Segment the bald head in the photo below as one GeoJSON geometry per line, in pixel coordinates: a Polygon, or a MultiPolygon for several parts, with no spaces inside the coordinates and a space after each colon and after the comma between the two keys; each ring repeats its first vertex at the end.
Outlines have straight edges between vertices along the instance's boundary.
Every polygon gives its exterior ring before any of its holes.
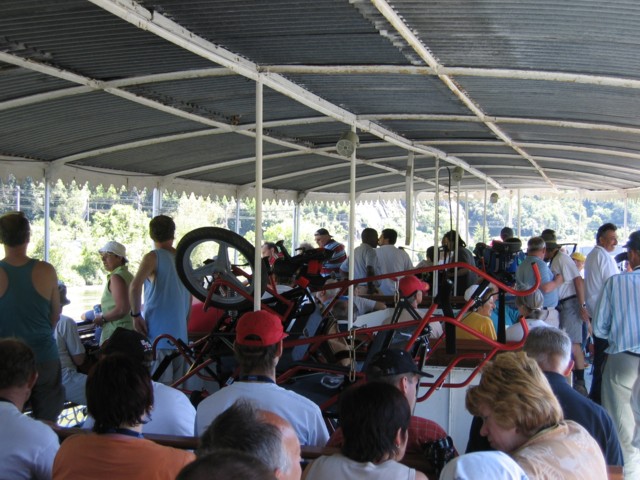
{"type": "Polygon", "coordinates": [[[276,470],[276,477],[280,480],[299,480],[301,476],[301,448],[299,440],[293,426],[284,418],[270,411],[260,410],[258,412],[260,418],[266,423],[276,427],[280,433],[282,443],[286,452],[288,468],[284,471],[276,470]]]}

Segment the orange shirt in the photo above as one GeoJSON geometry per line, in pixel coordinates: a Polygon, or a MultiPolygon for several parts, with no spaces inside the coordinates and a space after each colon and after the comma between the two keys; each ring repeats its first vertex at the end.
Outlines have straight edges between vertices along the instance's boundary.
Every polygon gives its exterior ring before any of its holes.
{"type": "Polygon", "coordinates": [[[149,440],[118,434],[79,434],[70,437],[63,442],[55,458],[53,466],[53,480],[92,480],[124,478],[131,480],[174,480],[183,467],[195,460],[195,455],[190,452],[159,445],[149,440]]]}

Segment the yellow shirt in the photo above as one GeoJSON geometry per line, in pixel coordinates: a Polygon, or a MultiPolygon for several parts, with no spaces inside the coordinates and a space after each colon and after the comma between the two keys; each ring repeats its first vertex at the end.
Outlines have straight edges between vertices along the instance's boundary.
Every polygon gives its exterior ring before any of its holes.
{"type": "MultiPolygon", "coordinates": [[[[460,321],[465,325],[479,332],[493,340],[497,340],[497,335],[493,323],[491,319],[476,312],[470,312],[460,321]]],[[[459,328],[456,328],[456,339],[469,339],[473,340],[479,338],[459,328]]]]}

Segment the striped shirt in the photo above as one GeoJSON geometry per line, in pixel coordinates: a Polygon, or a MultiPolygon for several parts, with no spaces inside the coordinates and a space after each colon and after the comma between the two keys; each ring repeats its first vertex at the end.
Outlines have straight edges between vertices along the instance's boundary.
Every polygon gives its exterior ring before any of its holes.
{"type": "Polygon", "coordinates": [[[333,252],[332,257],[324,261],[320,273],[323,276],[330,276],[332,273],[339,274],[341,265],[347,258],[344,245],[332,239],[324,246],[324,249],[333,252]]]}
{"type": "Polygon", "coordinates": [[[594,333],[597,337],[609,340],[609,346],[606,350],[607,353],[612,354],[628,351],[640,354],[640,271],[637,266],[633,272],[615,275],[606,280],[594,314],[594,333]]]}

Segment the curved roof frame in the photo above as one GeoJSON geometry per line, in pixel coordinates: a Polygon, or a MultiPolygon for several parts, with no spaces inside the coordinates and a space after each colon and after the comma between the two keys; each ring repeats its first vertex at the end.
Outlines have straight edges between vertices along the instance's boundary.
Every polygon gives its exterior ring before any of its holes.
{"type": "MultiPolygon", "coordinates": [[[[382,36],[391,40],[413,64],[350,64],[320,65],[259,62],[215,43],[215,32],[208,39],[174,19],[180,18],[180,6],[159,0],[160,9],[130,0],[89,0],[92,4],[140,29],[220,66],[180,70],[111,79],[96,79],[37,57],[0,51],[0,62],[78,85],[0,100],[0,112],[21,110],[26,107],[101,92],[201,126],[186,132],[164,133],[103,145],[45,160],[6,149],[0,150],[0,172],[42,170],[50,178],[68,176],[87,179],[99,173],[106,182],[121,175],[138,185],[174,188],[191,185],[210,192],[212,184],[227,194],[240,194],[255,189],[255,181],[241,181],[230,185],[211,182],[212,175],[253,164],[255,157],[245,152],[206,164],[177,166],[162,174],[91,165],[86,161],[124,152],[131,153],[151,147],[235,134],[253,139],[257,136],[255,122],[242,123],[204,110],[147,96],[129,88],[198,79],[215,79],[240,76],[255,81],[319,114],[264,121],[263,140],[274,149],[265,153],[264,185],[274,187],[270,194],[277,197],[287,190],[298,196],[327,194],[332,198],[349,189],[349,160],[337,154],[333,145],[318,143],[306,134],[299,135],[303,127],[325,128],[329,137],[345,129],[341,124],[355,127],[364,137],[357,156],[359,194],[404,194],[409,152],[425,162],[411,169],[418,192],[434,190],[435,159],[463,168],[476,178],[462,188],[477,189],[484,183],[495,189],[534,188],[573,188],[597,192],[608,190],[613,194],[634,190],[640,179],[633,162],[640,157],[640,148],[632,143],[640,129],[621,116],[618,124],[610,117],[561,118],[494,114],[482,91],[467,86],[465,79],[509,80],[634,90],[640,89],[640,78],[563,71],[469,66],[448,66],[433,53],[425,36],[411,25],[407,1],[372,0],[371,4],[357,0],[350,2],[382,36]],[[457,102],[461,113],[427,112],[356,113],[342,106],[338,98],[326,97],[299,83],[306,76],[383,76],[423,77],[437,81],[457,102]],[[438,130],[460,127],[460,138],[422,138],[409,132],[421,125],[438,130]],[[302,168],[287,171],[282,161],[306,158],[326,158],[327,164],[318,165],[309,160],[302,168]],[[315,184],[296,190],[299,180],[313,175],[322,176],[315,184]],[[552,135],[534,135],[542,129],[561,130],[555,143],[552,135]],[[477,138],[465,126],[481,126],[484,133],[477,138]],[[604,136],[587,143],[575,139],[595,136],[594,132],[604,136]],[[514,162],[508,165],[486,159],[514,162]],[[570,139],[569,130],[579,135],[570,139]],[[383,186],[367,181],[385,182],[383,186]],[[601,157],[600,163],[589,158],[601,157]]],[[[284,1],[282,15],[289,6],[284,1]]]]}

